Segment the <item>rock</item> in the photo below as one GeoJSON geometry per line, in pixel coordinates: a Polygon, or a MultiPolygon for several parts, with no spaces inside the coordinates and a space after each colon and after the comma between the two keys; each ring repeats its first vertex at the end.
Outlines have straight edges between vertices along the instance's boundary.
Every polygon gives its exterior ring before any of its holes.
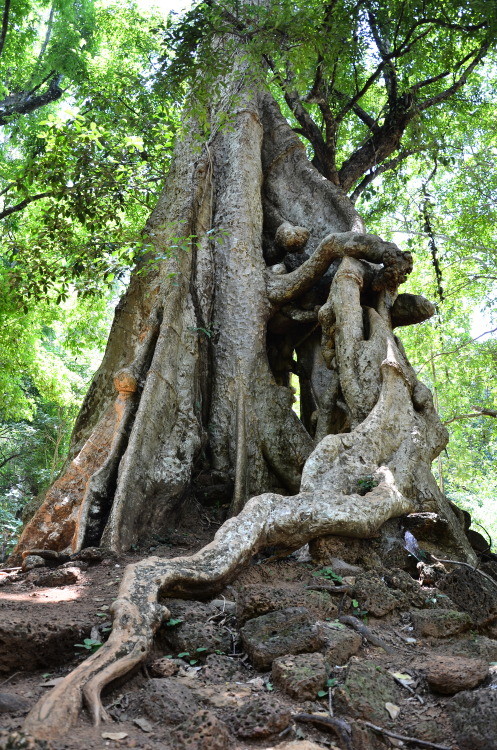
{"type": "Polygon", "coordinates": [[[108,549],[97,547],[87,547],[75,554],[73,558],[74,560],[88,562],[90,565],[99,563],[106,559],[112,560],[116,558],[116,554],[112,551],[108,549]]]}
{"type": "Polygon", "coordinates": [[[232,746],[230,735],[227,727],[225,723],[218,719],[216,715],[208,710],[202,709],[197,712],[171,732],[171,738],[173,741],[173,746],[178,750],[229,750],[232,746]]]}
{"type": "Polygon", "coordinates": [[[284,742],[272,747],[265,749],[268,750],[326,750],[325,746],[321,745],[309,740],[293,740],[295,741],[284,742]]]}
{"type": "Polygon", "coordinates": [[[324,655],[326,663],[332,668],[338,665],[342,665],[346,664],[350,657],[358,652],[362,644],[362,637],[356,632],[337,622],[321,622],[320,626],[324,641],[324,655]]]}
{"type": "Polygon", "coordinates": [[[262,615],[289,607],[304,607],[320,618],[329,617],[336,617],[338,613],[338,608],[333,596],[326,592],[307,590],[301,586],[285,587],[269,587],[263,584],[247,585],[240,588],[237,599],[237,621],[242,624],[248,620],[262,615]]]}
{"type": "Polygon", "coordinates": [[[47,741],[36,739],[29,735],[17,731],[9,732],[0,730],[0,750],[51,750],[51,747],[47,741]]]}
{"type": "Polygon", "coordinates": [[[453,610],[434,609],[419,611],[412,610],[410,614],[416,636],[421,637],[430,637],[438,638],[451,636],[465,631],[472,625],[471,617],[466,613],[453,610]]]}
{"type": "Polygon", "coordinates": [[[149,666],[150,673],[155,677],[159,677],[164,678],[171,677],[178,673],[180,666],[184,666],[184,662],[180,665],[178,662],[181,660],[176,660],[165,658],[154,660],[149,666]]]}
{"type": "Polygon", "coordinates": [[[214,708],[220,708],[222,709],[238,707],[252,697],[252,689],[248,686],[241,685],[236,683],[226,683],[223,685],[195,685],[191,688],[200,702],[214,708]]]}
{"type": "Polygon", "coordinates": [[[475,625],[482,626],[493,621],[497,618],[497,584],[490,582],[478,572],[470,568],[458,566],[438,582],[438,588],[450,597],[460,609],[470,615],[475,625]]]}
{"type": "Polygon", "coordinates": [[[64,567],[66,568],[53,569],[40,572],[36,571],[31,573],[29,578],[30,582],[38,586],[49,587],[54,587],[78,584],[81,580],[81,572],[79,568],[75,567],[64,567]]]}
{"type": "Polygon", "coordinates": [[[318,651],[323,644],[323,637],[307,609],[296,607],[290,607],[285,609],[258,617],[248,621],[240,631],[243,645],[252,663],[256,669],[264,670],[269,668],[274,659],[288,654],[308,653],[318,651]]]}
{"type": "Polygon", "coordinates": [[[143,689],[135,693],[131,694],[127,711],[132,716],[137,718],[145,715],[149,719],[162,725],[178,725],[196,712],[199,705],[194,694],[190,689],[174,678],[167,678],[161,679],[153,678],[148,681],[143,689]]]}
{"type": "Polygon", "coordinates": [[[24,698],[7,692],[0,692],[0,713],[26,713],[30,707],[30,702],[24,698]]]}
{"type": "Polygon", "coordinates": [[[319,653],[310,653],[312,654],[288,655],[274,660],[272,666],[272,681],[295,700],[314,700],[317,696],[318,691],[325,687],[328,671],[323,655],[319,653]]]}
{"type": "Polygon", "coordinates": [[[351,564],[339,558],[335,557],[331,557],[329,564],[332,568],[335,573],[343,577],[352,576],[356,576],[364,573],[364,569],[360,566],[351,564]]]}
{"type": "Polygon", "coordinates": [[[317,564],[329,565],[332,559],[337,558],[354,565],[363,560],[365,555],[367,555],[366,545],[363,540],[353,538],[333,536],[322,536],[309,542],[309,548],[312,559],[317,564]]]}
{"type": "Polygon", "coordinates": [[[78,560],[79,561],[71,561],[64,563],[59,567],[64,568],[73,568],[80,571],[84,571],[88,570],[89,566],[89,563],[87,562],[82,561],[78,560]]]}
{"type": "Polygon", "coordinates": [[[236,611],[236,606],[237,608],[236,602],[231,601],[224,599],[215,599],[210,602],[210,605],[215,607],[223,613],[234,615],[236,611]]]}
{"type": "Polygon", "coordinates": [[[381,725],[390,718],[385,705],[387,703],[398,704],[400,696],[399,690],[393,677],[382,667],[371,661],[366,660],[361,662],[355,661],[350,665],[345,682],[342,686],[336,689],[334,697],[334,704],[338,712],[344,713],[356,718],[360,718],[381,725]]]}
{"type": "Polygon", "coordinates": [[[497,691],[489,689],[481,689],[473,691],[465,691],[458,694],[446,704],[446,710],[449,716],[460,750],[497,750],[497,691]]]}
{"type": "Polygon", "coordinates": [[[480,659],[473,659],[448,655],[441,656],[431,656],[424,667],[425,676],[431,689],[439,693],[451,695],[464,690],[468,690],[477,686],[488,676],[488,663],[480,659]]]}
{"type": "Polygon", "coordinates": [[[273,699],[260,697],[248,702],[232,712],[229,718],[229,723],[238,737],[253,740],[266,738],[287,728],[291,721],[291,713],[290,709],[281,705],[273,699]]]}
{"type": "Polygon", "coordinates": [[[405,596],[399,591],[395,593],[387,587],[387,586],[376,573],[368,573],[357,577],[356,582],[353,588],[353,595],[358,600],[360,608],[375,617],[383,617],[397,607],[405,602],[405,596]]]}
{"type": "Polygon", "coordinates": [[[492,639],[482,635],[473,635],[465,639],[455,638],[444,642],[442,655],[449,653],[456,656],[460,656],[472,658],[479,658],[487,662],[492,662],[497,661],[497,640],[492,639]]]}
{"type": "Polygon", "coordinates": [[[30,616],[31,601],[21,604],[14,610],[9,609],[9,600],[0,601],[0,672],[9,672],[18,670],[33,671],[39,668],[54,667],[65,663],[74,657],[75,650],[74,645],[89,637],[93,624],[94,616],[89,613],[80,615],[76,622],[70,619],[70,613],[61,608],[54,622],[49,616],[46,621],[32,622],[30,616]]]}
{"type": "Polygon", "coordinates": [[[27,555],[22,561],[22,571],[27,572],[32,570],[36,568],[44,567],[46,565],[45,560],[41,557],[37,555],[27,555]]]}
{"type": "Polygon", "coordinates": [[[247,675],[247,670],[243,671],[238,660],[225,655],[212,654],[207,657],[205,666],[201,671],[200,675],[204,681],[213,684],[220,684],[235,681],[243,681],[247,675]]]}
{"type": "Polygon", "coordinates": [[[177,654],[183,652],[189,652],[193,655],[197,648],[207,648],[209,653],[218,650],[224,652],[231,652],[233,644],[231,634],[227,629],[219,627],[218,623],[209,618],[219,614],[219,610],[214,606],[190,601],[172,600],[168,602],[172,620],[182,620],[172,627],[165,624],[161,627],[159,637],[161,644],[170,653],[177,654]]]}
{"type": "Polygon", "coordinates": [[[426,607],[426,594],[421,587],[418,581],[414,579],[408,572],[398,568],[394,568],[386,572],[384,578],[390,588],[396,589],[404,593],[411,606],[422,608],[426,607]]]}
{"type": "Polygon", "coordinates": [[[414,535],[417,540],[430,541],[435,543],[439,542],[440,538],[446,535],[449,527],[448,522],[435,513],[427,512],[409,514],[403,518],[404,529],[409,531],[414,535]]]}

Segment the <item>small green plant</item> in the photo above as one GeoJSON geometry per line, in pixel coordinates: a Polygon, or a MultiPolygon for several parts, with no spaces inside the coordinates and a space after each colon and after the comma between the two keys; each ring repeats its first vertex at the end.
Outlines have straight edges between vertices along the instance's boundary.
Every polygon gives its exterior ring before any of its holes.
{"type": "Polygon", "coordinates": [[[86,638],[82,644],[75,644],[75,647],[84,649],[92,653],[98,650],[103,644],[102,642],[96,639],[86,638]]]}
{"type": "Polygon", "coordinates": [[[179,618],[170,618],[169,620],[165,622],[165,625],[168,627],[173,627],[178,625],[183,622],[183,620],[179,618]]]}
{"type": "Polygon", "coordinates": [[[357,617],[361,617],[366,623],[367,621],[368,610],[362,610],[357,599],[352,599],[351,605],[352,607],[353,615],[357,617]]]}
{"type": "Polygon", "coordinates": [[[358,492],[359,495],[364,496],[378,485],[380,482],[370,475],[357,480],[358,492]]]}
{"type": "Polygon", "coordinates": [[[342,577],[334,572],[331,567],[325,567],[311,574],[315,577],[323,578],[328,580],[332,580],[338,583],[342,583],[342,577]]]}
{"type": "Polygon", "coordinates": [[[326,685],[326,689],[319,690],[317,694],[319,698],[327,697],[329,692],[329,689],[335,687],[337,684],[337,678],[329,678],[327,681],[326,685]]]}

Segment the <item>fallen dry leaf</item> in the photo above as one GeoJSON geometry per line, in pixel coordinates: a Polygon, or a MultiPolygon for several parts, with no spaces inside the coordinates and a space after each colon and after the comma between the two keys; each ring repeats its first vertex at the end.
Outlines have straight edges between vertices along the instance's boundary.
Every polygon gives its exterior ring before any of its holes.
{"type": "Polygon", "coordinates": [[[385,707],[389,714],[392,720],[396,719],[400,712],[400,707],[394,704],[387,702],[386,704],[385,702],[385,707]]]}
{"type": "Polygon", "coordinates": [[[103,732],[101,736],[102,736],[103,739],[106,739],[118,741],[126,738],[129,735],[125,732],[103,732]]]}

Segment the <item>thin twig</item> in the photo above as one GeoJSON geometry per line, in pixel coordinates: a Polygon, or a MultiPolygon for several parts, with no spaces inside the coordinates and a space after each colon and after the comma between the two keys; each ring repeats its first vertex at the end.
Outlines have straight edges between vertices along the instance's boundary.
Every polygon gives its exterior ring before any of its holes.
{"type": "Polygon", "coordinates": [[[436,750],[454,750],[451,747],[434,743],[416,738],[402,735],[380,727],[366,721],[362,721],[361,723],[377,732],[381,733],[387,736],[407,742],[415,743],[423,747],[427,747],[436,750]]]}
{"type": "Polygon", "coordinates": [[[479,574],[490,582],[493,586],[497,587],[497,582],[490,576],[485,573],[479,569],[467,563],[459,561],[453,560],[443,559],[439,559],[432,555],[430,556],[437,562],[445,564],[452,564],[461,566],[466,567],[475,572],[479,574]]]}
{"type": "Polygon", "coordinates": [[[2,682],[1,681],[0,686],[2,686],[4,685],[16,676],[22,673],[19,671],[18,671],[9,676],[9,677],[2,682]]]}

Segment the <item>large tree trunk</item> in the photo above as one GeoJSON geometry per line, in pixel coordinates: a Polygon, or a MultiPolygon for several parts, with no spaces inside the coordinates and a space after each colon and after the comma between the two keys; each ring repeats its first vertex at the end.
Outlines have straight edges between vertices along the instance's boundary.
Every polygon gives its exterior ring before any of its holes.
{"type": "MultiPolygon", "coordinates": [[[[459,526],[431,477],[430,462],[446,444],[446,434],[433,411],[430,395],[417,380],[391,330],[398,286],[410,271],[411,256],[365,232],[360,218],[342,191],[322,177],[307,160],[305,149],[282,116],[272,95],[255,87],[243,69],[231,81],[210,113],[211,135],[199,154],[195,126],[178,144],[166,188],[146,227],[154,246],[118,306],[103,362],[93,381],[76,424],[67,466],[48,493],[45,502],[26,528],[10,562],[19,561],[22,552],[36,547],[75,551],[99,543],[117,551],[125,550],[146,534],[163,531],[202,482],[216,486],[219,497],[231,497],[231,514],[238,513],[251,496],[270,491],[293,495],[299,491],[304,464],[320,439],[340,432],[342,444],[356,445],[361,425],[377,404],[383,379],[382,362],[394,358],[404,373],[412,409],[409,418],[397,419],[395,401],[391,401],[391,425],[377,435],[377,452],[363,457],[362,476],[377,476],[384,463],[414,510],[436,510],[449,518],[454,543],[462,555],[470,554],[459,526]],[[417,432],[400,468],[387,446],[393,430],[417,432]],[[289,375],[293,369],[299,375],[303,402],[301,420],[293,410],[289,375]],[[221,126],[224,112],[230,111],[229,126],[221,126]]],[[[410,297],[402,324],[426,318],[427,303],[410,297]]],[[[360,475],[346,471],[342,479],[352,493],[360,475]]]]}
{"type": "Polygon", "coordinates": [[[195,488],[192,478],[200,476],[232,501],[232,516],[219,530],[213,542],[192,558],[150,558],[128,568],[113,608],[114,628],[108,642],[33,709],[24,727],[37,736],[54,737],[77,717],[84,698],[96,722],[105,717],[99,698],[102,687],[146,658],[157,627],[169,611],[158,603],[158,596],[215,592],[228,583],[260,547],[280,544],[292,548],[325,534],[371,538],[388,519],[419,511],[434,511],[447,521],[446,547],[455,558],[472,561],[472,554],[461,525],[431,475],[431,463],[448,441],[427,388],[419,383],[392,328],[425,319],[433,310],[427,301],[407,294],[397,298],[397,289],[411,269],[411,255],[365,232],[361,220],[341,191],[318,174],[269,93],[257,89],[240,71],[211,110],[211,135],[199,154],[195,127],[179,142],[167,185],[147,227],[155,248],[134,278],[116,313],[106,353],[78,418],[66,468],[25,530],[11,561],[33,547],[75,551],[97,543],[121,552],[148,533],[165,529],[195,488]],[[302,420],[292,410],[291,370],[298,374],[302,395],[302,420]],[[220,127],[228,110],[229,126],[220,127]]]}

